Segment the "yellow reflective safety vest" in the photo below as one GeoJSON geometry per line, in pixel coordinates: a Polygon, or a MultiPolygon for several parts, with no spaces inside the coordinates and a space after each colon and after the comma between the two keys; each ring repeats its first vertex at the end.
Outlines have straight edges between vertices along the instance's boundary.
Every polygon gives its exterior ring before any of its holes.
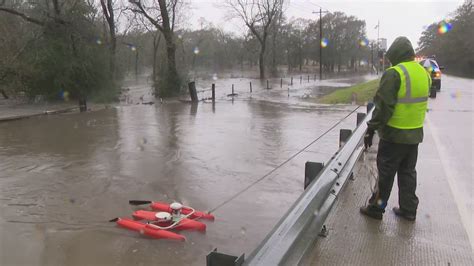
{"type": "Polygon", "coordinates": [[[431,78],[428,72],[418,63],[414,61],[404,62],[390,68],[396,70],[399,74],[401,82],[393,115],[389,120],[387,124],[393,128],[404,129],[414,129],[423,127],[423,123],[424,121],[428,103],[428,98],[431,85],[431,78]]]}

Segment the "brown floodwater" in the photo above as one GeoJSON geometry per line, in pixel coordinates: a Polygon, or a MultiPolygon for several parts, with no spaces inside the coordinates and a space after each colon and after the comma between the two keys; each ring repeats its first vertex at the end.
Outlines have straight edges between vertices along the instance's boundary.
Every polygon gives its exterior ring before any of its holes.
{"type": "MultiPolygon", "coordinates": [[[[303,190],[304,164],[308,160],[326,162],[338,148],[338,128],[355,128],[355,114],[314,145],[265,179],[215,211],[216,220],[207,223],[207,233],[181,232],[187,239],[186,243],[151,239],[134,232],[119,228],[107,221],[116,217],[130,217],[135,207],[129,205],[127,200],[179,201],[200,210],[210,210],[222,203],[274,168],[313,140],[354,109],[354,106],[322,106],[305,102],[305,91],[318,91],[315,87],[305,88],[288,98],[284,89],[271,91],[259,90],[253,95],[241,95],[231,102],[222,91],[216,104],[204,102],[194,105],[177,101],[151,105],[123,104],[97,112],[40,117],[0,124],[0,265],[205,265],[205,256],[216,247],[221,252],[237,255],[244,253],[248,254],[257,246],[303,190]]],[[[139,90],[139,86],[132,87],[130,91],[139,90]]]]}

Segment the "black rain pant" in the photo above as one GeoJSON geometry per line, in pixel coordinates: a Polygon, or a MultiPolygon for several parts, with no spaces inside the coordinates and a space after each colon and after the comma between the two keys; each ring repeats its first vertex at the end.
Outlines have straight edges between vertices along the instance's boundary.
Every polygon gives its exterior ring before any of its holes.
{"type": "Polygon", "coordinates": [[[417,208],[419,201],[415,193],[417,184],[417,176],[416,167],[418,152],[418,144],[398,144],[380,140],[378,148],[377,159],[377,166],[379,176],[375,193],[372,196],[369,202],[370,205],[382,211],[384,211],[391,193],[395,175],[396,173],[398,177],[399,197],[399,206],[401,210],[407,213],[416,215],[417,208]]]}

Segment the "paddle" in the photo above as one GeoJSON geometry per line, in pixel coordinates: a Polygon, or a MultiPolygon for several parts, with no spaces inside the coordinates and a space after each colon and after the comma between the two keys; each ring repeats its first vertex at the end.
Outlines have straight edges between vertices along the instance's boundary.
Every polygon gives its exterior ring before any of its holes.
{"type": "Polygon", "coordinates": [[[109,220],[109,222],[116,222],[120,219],[119,218],[116,218],[109,220]]]}
{"type": "Polygon", "coordinates": [[[135,206],[139,205],[150,204],[153,202],[151,201],[135,200],[130,200],[129,203],[131,205],[135,205],[135,206]]]}

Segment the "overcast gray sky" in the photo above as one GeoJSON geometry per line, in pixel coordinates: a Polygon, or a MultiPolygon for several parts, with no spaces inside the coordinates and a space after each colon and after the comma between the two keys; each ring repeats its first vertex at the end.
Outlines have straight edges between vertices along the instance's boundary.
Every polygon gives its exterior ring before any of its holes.
{"type": "MultiPolygon", "coordinates": [[[[415,47],[422,32],[426,26],[436,21],[449,17],[464,0],[448,0],[440,1],[418,0],[404,0],[394,1],[390,0],[378,1],[356,0],[351,1],[345,0],[320,1],[314,0],[287,0],[287,9],[285,13],[288,18],[298,18],[317,19],[319,15],[311,13],[314,11],[319,11],[319,6],[332,12],[341,11],[349,15],[355,16],[366,21],[366,28],[369,39],[377,39],[377,30],[373,28],[377,25],[377,21],[380,20],[380,38],[386,38],[389,45],[398,36],[402,35],[408,37],[412,42],[415,47]]],[[[192,15],[187,24],[193,28],[197,28],[199,19],[203,17],[208,21],[219,27],[240,34],[246,30],[241,22],[236,19],[229,19],[227,11],[218,5],[225,0],[191,0],[192,15]]]]}

